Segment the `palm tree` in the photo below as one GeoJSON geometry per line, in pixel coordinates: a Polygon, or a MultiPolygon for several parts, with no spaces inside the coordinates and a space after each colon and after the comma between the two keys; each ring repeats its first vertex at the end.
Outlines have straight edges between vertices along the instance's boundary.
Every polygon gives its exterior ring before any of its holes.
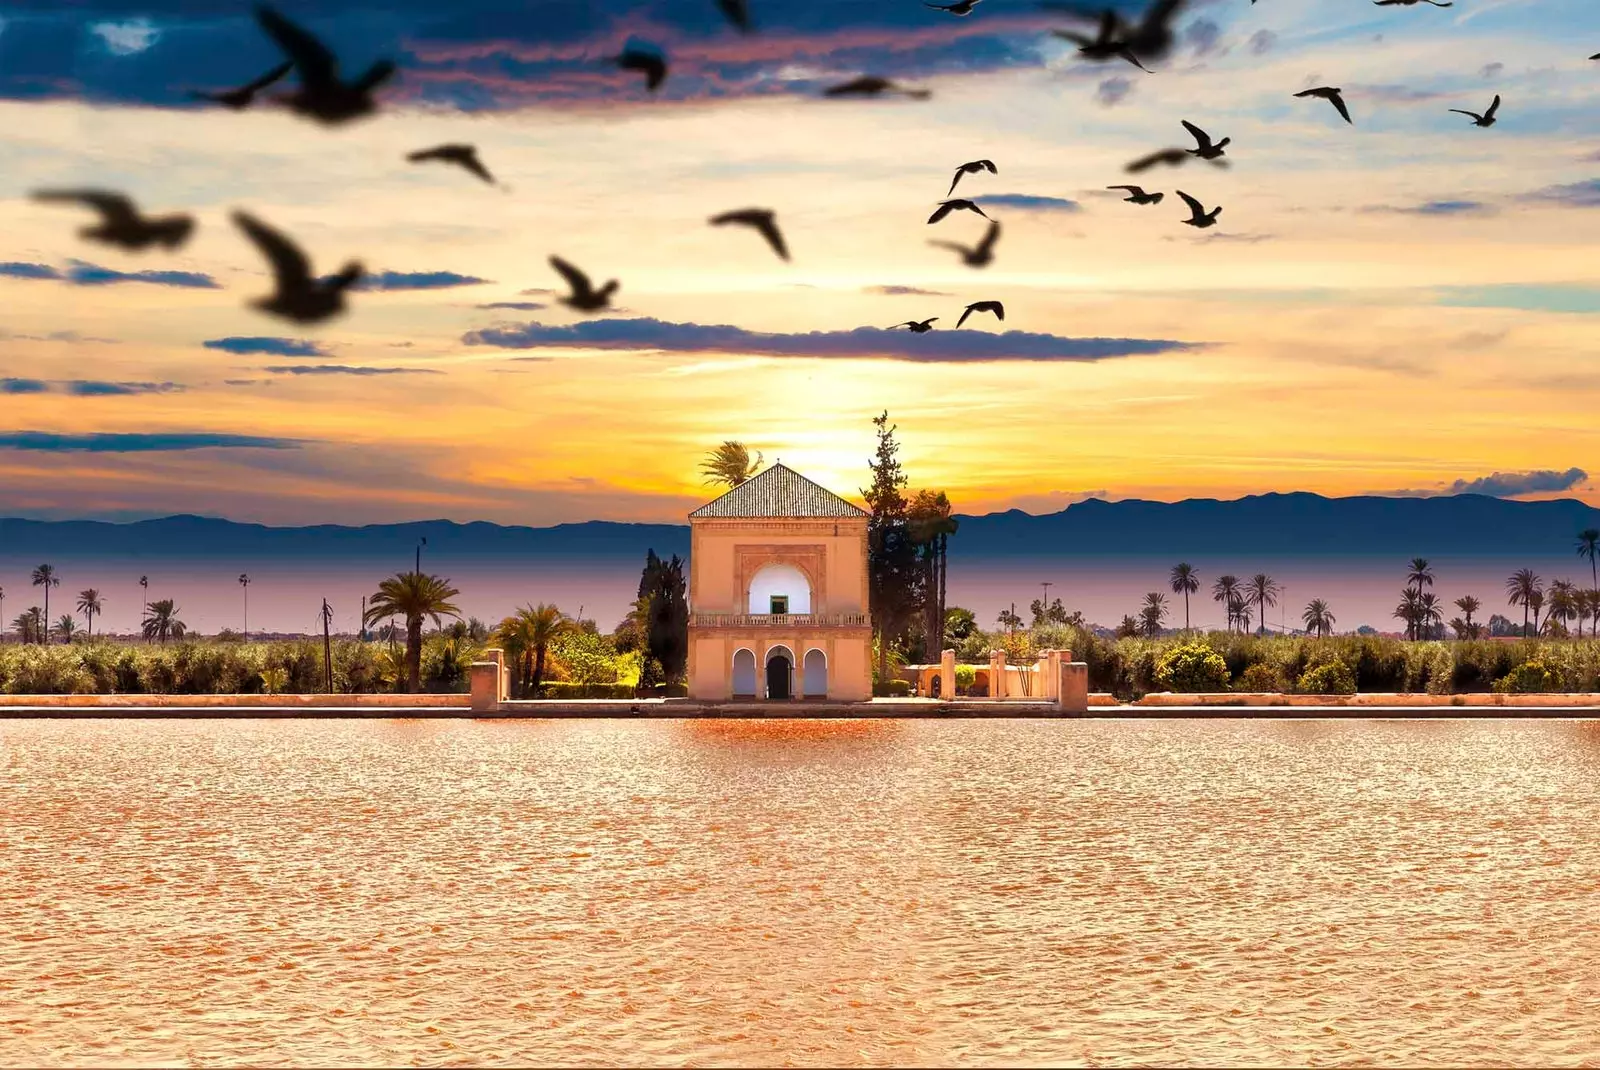
{"type": "Polygon", "coordinates": [[[85,615],[87,623],[87,635],[92,639],[92,625],[93,617],[102,613],[102,602],[98,590],[90,588],[80,591],[76,605],[77,610],[85,615]]]}
{"type": "Polygon", "coordinates": [[[1577,554],[1581,557],[1587,557],[1591,564],[1591,590],[1600,590],[1600,573],[1597,573],[1596,562],[1600,555],[1600,529],[1588,528],[1578,534],[1577,539],[1577,554]]]}
{"type": "MultiPolygon", "coordinates": [[[[49,592],[52,587],[59,587],[60,581],[56,575],[54,567],[48,564],[41,564],[32,571],[32,585],[44,587],[44,603],[43,612],[44,618],[48,619],[49,605],[49,592]]],[[[47,637],[41,632],[40,642],[46,641],[47,637]]]]}
{"type": "Polygon", "coordinates": [[[1250,627],[1251,615],[1249,604],[1244,593],[1236,590],[1229,599],[1229,609],[1230,619],[1236,621],[1241,631],[1248,632],[1250,627]]]}
{"type": "Polygon", "coordinates": [[[1391,614],[1405,623],[1407,640],[1413,640],[1419,637],[1422,616],[1421,595],[1414,587],[1408,586],[1402,590],[1402,600],[1391,614]]]}
{"type": "Polygon", "coordinates": [[[1433,638],[1434,628],[1442,628],[1442,615],[1437,596],[1430,591],[1418,595],[1418,615],[1417,638],[1433,638]]]}
{"type": "Polygon", "coordinates": [[[726,484],[730,489],[738,486],[752,477],[759,468],[763,456],[758,451],[755,462],[751,461],[748,449],[743,443],[729,439],[708,454],[701,470],[707,478],[706,482],[714,484],[726,484]]]}
{"type": "Polygon", "coordinates": [[[1542,595],[1539,576],[1530,569],[1524,568],[1516,571],[1506,582],[1506,589],[1508,593],[1508,604],[1514,606],[1521,605],[1525,610],[1524,635],[1529,635],[1529,612],[1532,608],[1536,596],[1542,595]]]}
{"type": "Polygon", "coordinates": [[[1232,631],[1236,620],[1235,604],[1239,589],[1239,581],[1237,577],[1230,575],[1225,575],[1220,577],[1213,583],[1212,590],[1214,601],[1223,602],[1227,612],[1227,630],[1232,631]]]}
{"type": "Polygon", "coordinates": [[[145,638],[164,642],[171,638],[181,639],[187,631],[186,624],[177,618],[178,609],[171,598],[152,602],[147,605],[142,621],[142,633],[145,638]]]}
{"type": "Polygon", "coordinates": [[[502,621],[494,636],[502,643],[508,654],[517,657],[524,698],[536,698],[544,676],[549,649],[558,638],[577,629],[577,623],[560,611],[558,607],[541,603],[536,607],[528,606],[502,621]]]}
{"type": "Polygon", "coordinates": [[[1432,586],[1434,579],[1429,561],[1420,557],[1411,559],[1408,568],[1407,583],[1408,587],[1413,587],[1420,595],[1424,586],[1432,586]]]}
{"type": "Polygon", "coordinates": [[[1553,625],[1557,624],[1564,630],[1566,622],[1578,616],[1577,597],[1578,592],[1574,584],[1567,580],[1553,581],[1549,593],[1549,602],[1550,610],[1546,620],[1546,629],[1551,630],[1553,625]]]}
{"type": "Polygon", "coordinates": [[[1540,630],[1539,614],[1546,601],[1546,596],[1544,590],[1536,590],[1530,601],[1533,617],[1533,629],[1532,634],[1538,635],[1540,630]]]}
{"type": "Polygon", "coordinates": [[[1267,574],[1257,574],[1248,581],[1245,588],[1248,599],[1256,603],[1259,609],[1260,632],[1266,633],[1266,607],[1276,605],[1276,597],[1281,591],[1280,585],[1267,574]]]}
{"type": "Polygon", "coordinates": [[[1480,600],[1468,594],[1455,600],[1454,605],[1462,611],[1465,617],[1465,622],[1470,630],[1475,625],[1471,616],[1481,608],[1480,600]]]}
{"type": "Polygon", "coordinates": [[[1328,604],[1325,600],[1319,598],[1311,601],[1306,607],[1302,615],[1302,619],[1308,631],[1314,632],[1319,638],[1324,637],[1328,634],[1335,622],[1335,618],[1328,604]]]}
{"type": "Polygon", "coordinates": [[[1145,597],[1145,601],[1140,611],[1141,628],[1145,635],[1153,637],[1160,634],[1162,621],[1167,612],[1165,596],[1158,592],[1150,592],[1145,597]]]}
{"type": "Polygon", "coordinates": [[[380,583],[377,593],[369,600],[364,623],[369,625],[390,616],[403,616],[406,621],[406,655],[408,692],[415,693],[420,690],[421,678],[422,627],[424,618],[431,618],[436,627],[442,626],[442,616],[460,617],[459,609],[449,600],[460,594],[446,579],[413,571],[398,574],[380,583]]]}
{"type": "Polygon", "coordinates": [[[910,535],[920,554],[924,581],[924,640],[925,652],[929,660],[936,660],[942,645],[947,562],[947,536],[956,533],[959,523],[953,515],[951,502],[944,491],[919,490],[909,505],[909,519],[910,535]]]}
{"type": "Polygon", "coordinates": [[[237,582],[241,585],[243,593],[242,634],[246,640],[248,636],[248,587],[252,580],[248,574],[240,573],[237,582]]]}
{"type": "Polygon", "coordinates": [[[20,640],[23,644],[40,642],[43,631],[43,623],[44,619],[40,607],[33,606],[13,620],[13,626],[17,632],[20,640]]]}
{"type": "Polygon", "coordinates": [[[1199,590],[1200,584],[1192,566],[1187,563],[1179,563],[1172,568],[1170,574],[1170,585],[1174,594],[1180,593],[1184,596],[1185,608],[1185,632],[1190,629],[1189,595],[1199,590]]]}
{"type": "Polygon", "coordinates": [[[70,644],[77,630],[75,618],[69,615],[63,615],[58,620],[55,627],[56,634],[60,637],[63,643],[70,644]]]}

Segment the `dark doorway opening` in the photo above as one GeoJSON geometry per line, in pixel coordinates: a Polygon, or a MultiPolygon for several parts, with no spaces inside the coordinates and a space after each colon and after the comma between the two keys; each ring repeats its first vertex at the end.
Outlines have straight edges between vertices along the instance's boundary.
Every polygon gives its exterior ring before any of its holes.
{"type": "Polygon", "coordinates": [[[788,657],[782,654],[776,654],[770,657],[766,667],[768,699],[783,700],[791,698],[790,683],[792,666],[788,657]]]}

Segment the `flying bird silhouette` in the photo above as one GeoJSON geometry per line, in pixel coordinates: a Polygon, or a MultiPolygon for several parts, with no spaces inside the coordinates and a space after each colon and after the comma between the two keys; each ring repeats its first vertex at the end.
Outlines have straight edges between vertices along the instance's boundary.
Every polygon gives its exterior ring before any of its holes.
{"type": "Polygon", "coordinates": [[[1230,143],[1231,138],[1225,137],[1219,142],[1213,144],[1209,136],[1203,130],[1186,120],[1181,120],[1182,124],[1196,140],[1198,148],[1187,150],[1189,154],[1201,159],[1212,160],[1222,156],[1226,145],[1230,143]]]}
{"type": "Polygon", "coordinates": [[[1600,53],[1598,53],[1589,57],[1590,61],[1596,60],[1600,60],[1600,53]]]}
{"type": "Polygon", "coordinates": [[[1502,99],[1497,93],[1486,112],[1481,114],[1460,109],[1447,109],[1451,112],[1466,115],[1472,118],[1475,126],[1484,127],[1492,126],[1496,120],[1495,116],[1502,99]]]}
{"type": "Polygon", "coordinates": [[[937,223],[955,210],[965,210],[974,212],[985,218],[989,218],[975,202],[965,199],[949,199],[939,202],[939,206],[928,219],[929,224],[937,223]]]}
{"type": "Polygon", "coordinates": [[[646,78],[646,89],[651,92],[656,91],[664,80],[668,72],[668,66],[664,57],[658,53],[637,49],[626,49],[612,60],[622,69],[643,73],[646,78]]]}
{"type": "Polygon", "coordinates": [[[711,217],[709,223],[715,226],[734,224],[749,226],[757,230],[780,257],[787,262],[790,258],[784,239],[777,225],[774,212],[768,209],[751,208],[727,212],[711,217]]]}
{"type": "Polygon", "coordinates": [[[1150,204],[1159,204],[1165,195],[1161,192],[1147,193],[1139,186],[1133,185],[1114,185],[1105,188],[1112,190],[1123,190],[1128,192],[1129,196],[1123,199],[1127,202],[1141,205],[1150,204]]]}
{"type": "Polygon", "coordinates": [[[359,79],[347,83],[339,77],[338,62],[332,52],[311,34],[266,5],[259,5],[256,10],[257,22],[294,64],[300,83],[300,90],[281,99],[296,113],[327,125],[335,125],[368,115],[377,110],[372,91],[396,74],[396,65],[390,60],[377,61],[359,79]]]}
{"type": "Polygon", "coordinates": [[[177,249],[187,241],[194,228],[193,217],[181,214],[157,217],[147,217],[140,214],[131,199],[120,193],[94,189],[46,189],[31,194],[34,200],[46,203],[77,203],[93,208],[102,216],[99,224],[85,227],[79,231],[81,237],[111,245],[130,251],[139,251],[157,243],[167,249],[177,249]]]}
{"type": "Polygon", "coordinates": [[[290,61],[277,66],[258,78],[238,88],[220,92],[209,92],[191,91],[190,96],[195,99],[204,100],[223,105],[232,110],[243,110],[252,104],[257,93],[285,77],[295,65],[290,61]]]}
{"type": "Polygon", "coordinates": [[[1317,87],[1293,94],[1298,98],[1316,97],[1328,100],[1335,108],[1347,123],[1353,123],[1341,94],[1341,89],[1336,87],[1317,87]]]}
{"type": "Polygon", "coordinates": [[[748,0],[717,0],[717,5],[726,20],[739,31],[747,34],[753,32],[753,26],[749,12],[748,0]]]}
{"type": "Polygon", "coordinates": [[[1187,149],[1180,148],[1170,148],[1160,150],[1139,158],[1126,165],[1125,170],[1129,173],[1139,173],[1160,164],[1175,166],[1184,164],[1191,158],[1187,149]]]}
{"type": "Polygon", "coordinates": [[[470,144],[452,143],[410,153],[405,158],[414,163],[434,160],[456,164],[489,184],[495,184],[495,179],[478,157],[476,148],[470,144]]]}
{"type": "Polygon", "coordinates": [[[877,96],[887,93],[897,93],[913,99],[926,100],[931,96],[930,91],[924,89],[914,90],[902,87],[887,79],[873,76],[864,76],[823,90],[826,97],[877,96]]]}
{"type": "Polygon", "coordinates": [[[957,330],[961,327],[969,316],[974,313],[992,312],[1001,322],[1005,317],[1004,305],[999,301],[980,301],[967,305],[957,324],[957,330]]]}
{"type": "Polygon", "coordinates": [[[924,6],[934,9],[945,11],[956,16],[964,17],[970,14],[977,4],[983,0],[958,0],[954,3],[946,5],[929,3],[923,0],[924,6]]]}
{"type": "Polygon", "coordinates": [[[234,211],[232,218],[270,263],[274,272],[276,291],[271,296],[254,300],[252,305],[264,312],[302,324],[321,322],[345,311],[345,292],[361,278],[364,269],[359,261],[351,261],[336,275],[321,279],[312,278],[310,263],[303,251],[284,235],[243,211],[234,211]]]}
{"type": "Polygon", "coordinates": [[[1436,7],[1445,8],[1453,6],[1453,0],[1446,0],[1446,2],[1438,2],[1438,0],[1374,0],[1375,6],[1413,6],[1420,2],[1426,2],[1436,7]]]}
{"type": "Polygon", "coordinates": [[[549,259],[551,266],[562,275],[571,289],[571,294],[557,297],[561,302],[578,311],[595,312],[608,306],[611,296],[619,289],[619,283],[616,279],[609,280],[596,291],[588,276],[569,262],[552,255],[549,259]]]}
{"type": "Polygon", "coordinates": [[[930,245],[949,249],[958,253],[966,265],[977,268],[984,267],[993,261],[993,250],[1000,234],[1000,223],[991,220],[989,227],[983,239],[974,247],[969,247],[953,242],[937,240],[930,240],[930,245]]]}
{"type": "Polygon", "coordinates": [[[986,169],[990,174],[997,174],[997,170],[992,161],[985,159],[962,164],[956,170],[948,194],[953,192],[956,186],[965,174],[975,174],[986,169]]]}
{"type": "Polygon", "coordinates": [[[1073,31],[1053,30],[1054,35],[1078,45],[1078,52],[1090,60],[1100,62],[1114,58],[1122,58],[1142,70],[1149,71],[1130,50],[1127,42],[1115,38],[1119,20],[1115,12],[1108,10],[1102,14],[1097,35],[1094,39],[1073,31]]]}
{"type": "Polygon", "coordinates": [[[891,326],[886,330],[892,330],[901,327],[907,327],[913,333],[925,333],[932,330],[932,323],[936,321],[939,317],[932,317],[922,321],[909,321],[891,326]]]}
{"type": "Polygon", "coordinates": [[[1097,9],[1084,5],[1047,0],[1038,4],[1041,9],[1056,11],[1082,18],[1104,20],[1108,14],[1112,17],[1113,34],[1126,44],[1129,52],[1142,59],[1164,59],[1170,52],[1175,39],[1171,25],[1175,17],[1187,4],[1189,0],[1155,0],[1147,7],[1143,16],[1137,23],[1128,24],[1115,12],[1108,9],[1097,9]]]}
{"type": "Polygon", "coordinates": [[[1192,218],[1182,221],[1187,224],[1202,229],[1215,225],[1222,206],[1216,207],[1207,214],[1200,202],[1179,189],[1176,194],[1189,206],[1192,218]]]}

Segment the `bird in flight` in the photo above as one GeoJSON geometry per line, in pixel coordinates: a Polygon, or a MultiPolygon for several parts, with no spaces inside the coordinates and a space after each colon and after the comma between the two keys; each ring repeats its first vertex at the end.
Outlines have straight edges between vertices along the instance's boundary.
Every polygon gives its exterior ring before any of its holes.
{"type": "Polygon", "coordinates": [[[768,209],[751,208],[727,212],[711,217],[709,223],[715,226],[734,224],[746,225],[756,229],[783,260],[788,261],[790,257],[783,237],[777,225],[774,212],[768,209]]]}
{"type": "Polygon", "coordinates": [[[1186,224],[1203,229],[1214,225],[1221,210],[1221,205],[1207,213],[1200,202],[1179,189],[1176,194],[1189,206],[1192,218],[1182,221],[1186,224]]]}
{"type": "Polygon", "coordinates": [[[1224,155],[1225,146],[1231,142],[1231,138],[1225,137],[1219,142],[1213,144],[1209,136],[1202,130],[1186,120],[1181,120],[1182,125],[1187,129],[1196,140],[1198,148],[1187,150],[1189,154],[1201,159],[1212,160],[1224,155]]]}
{"type": "Polygon", "coordinates": [[[1190,157],[1188,150],[1180,148],[1169,148],[1154,152],[1131,162],[1124,169],[1129,173],[1139,173],[1159,164],[1175,166],[1185,163],[1190,157]]]}
{"type": "Polygon", "coordinates": [[[1138,23],[1130,25],[1122,21],[1121,17],[1108,9],[1097,10],[1091,7],[1055,0],[1047,0],[1038,4],[1040,8],[1089,19],[1103,19],[1109,14],[1112,18],[1113,33],[1125,43],[1129,52],[1142,59],[1164,59],[1170,51],[1174,38],[1171,25],[1175,17],[1187,4],[1189,0],[1153,0],[1138,23]]]}
{"type": "Polygon", "coordinates": [[[611,296],[620,288],[616,279],[608,280],[598,291],[594,288],[588,276],[573,265],[557,256],[550,256],[549,261],[553,268],[564,277],[572,292],[567,296],[560,296],[558,300],[576,310],[584,312],[595,312],[608,306],[611,296]]]}
{"type": "Polygon", "coordinates": [[[1097,36],[1092,39],[1082,34],[1071,31],[1053,30],[1054,35],[1078,45],[1078,51],[1087,58],[1098,62],[1114,58],[1123,58],[1138,68],[1148,71],[1130,50],[1126,42],[1115,38],[1119,20],[1115,12],[1107,10],[1102,15],[1097,36]]]}
{"type": "Polygon", "coordinates": [[[1341,89],[1336,87],[1317,87],[1293,94],[1298,98],[1316,97],[1328,100],[1348,124],[1353,122],[1341,94],[1341,89]]]}
{"type": "Polygon", "coordinates": [[[1426,2],[1436,7],[1445,8],[1453,6],[1453,0],[1446,0],[1442,3],[1437,0],[1374,0],[1375,6],[1413,6],[1420,2],[1426,2]]]}
{"type": "Polygon", "coordinates": [[[949,199],[939,202],[939,206],[928,219],[929,224],[937,223],[955,210],[965,210],[974,212],[985,218],[989,218],[975,202],[965,199],[949,199]]]}
{"type": "Polygon", "coordinates": [[[284,235],[243,211],[235,211],[231,217],[267,259],[273,268],[276,290],[271,296],[253,301],[253,306],[264,312],[303,324],[321,322],[345,311],[345,292],[361,278],[364,269],[359,261],[350,261],[337,275],[317,280],[312,277],[310,263],[303,251],[284,235]]]}
{"type": "Polygon", "coordinates": [[[1128,191],[1129,195],[1124,201],[1141,205],[1150,204],[1159,204],[1165,195],[1161,192],[1146,193],[1140,186],[1132,185],[1116,185],[1106,187],[1107,189],[1128,191]]]}
{"type": "Polygon", "coordinates": [[[952,193],[963,176],[967,174],[975,174],[986,169],[990,174],[997,174],[997,169],[992,161],[985,159],[962,164],[957,168],[947,196],[952,193]]]}
{"type": "Polygon", "coordinates": [[[953,15],[963,17],[969,15],[981,0],[958,0],[954,3],[948,5],[928,3],[927,0],[923,0],[924,6],[934,9],[945,11],[953,15]]]}
{"type": "Polygon", "coordinates": [[[1600,53],[1598,53],[1589,57],[1590,61],[1596,60],[1600,60],[1600,53]]]}
{"type": "Polygon", "coordinates": [[[190,96],[195,99],[204,100],[220,104],[232,110],[243,110],[251,104],[259,91],[277,82],[287,75],[295,64],[290,61],[278,65],[258,78],[238,88],[220,92],[205,92],[191,91],[190,96]]]}
{"type": "Polygon", "coordinates": [[[179,249],[187,240],[195,227],[193,217],[186,215],[147,217],[141,215],[130,198],[115,192],[93,189],[39,190],[32,195],[34,200],[47,203],[79,203],[94,209],[101,215],[101,223],[83,228],[79,233],[83,238],[116,246],[129,251],[140,251],[156,243],[167,249],[179,249]]]}
{"type": "Polygon", "coordinates": [[[980,269],[993,261],[993,250],[1000,234],[1000,224],[992,219],[984,237],[976,247],[969,247],[950,241],[930,240],[929,245],[950,249],[960,254],[965,264],[980,269]]]}
{"type": "Polygon", "coordinates": [[[901,327],[907,327],[913,333],[925,333],[932,330],[932,323],[936,321],[939,317],[934,317],[921,321],[909,321],[898,324],[886,329],[891,330],[901,327]]]}
{"type": "Polygon", "coordinates": [[[441,161],[456,164],[489,184],[495,184],[495,179],[478,157],[476,148],[470,144],[452,143],[410,153],[405,158],[410,162],[441,161]]]}
{"type": "Polygon", "coordinates": [[[753,25],[750,18],[748,0],[717,0],[717,5],[726,20],[742,33],[753,33],[753,25]]]}
{"type": "Polygon", "coordinates": [[[931,96],[930,91],[923,89],[913,90],[902,87],[887,79],[873,76],[864,76],[824,90],[824,95],[830,97],[865,96],[877,96],[887,93],[898,93],[913,99],[926,100],[931,96]]]}
{"type": "Polygon", "coordinates": [[[1502,100],[1497,93],[1485,113],[1480,114],[1460,109],[1447,109],[1451,112],[1466,115],[1472,118],[1475,126],[1484,127],[1492,126],[1496,122],[1495,114],[1502,100]]]}
{"type": "Polygon", "coordinates": [[[974,313],[992,312],[1002,322],[1005,317],[1004,305],[999,301],[980,301],[967,305],[957,324],[957,330],[961,327],[969,316],[974,313]]]}
{"type": "Polygon", "coordinates": [[[642,72],[646,78],[646,89],[652,93],[657,90],[668,73],[668,66],[664,57],[657,53],[638,49],[627,49],[612,59],[621,69],[642,72]]]}
{"type": "Polygon", "coordinates": [[[292,61],[300,82],[301,90],[284,98],[284,102],[297,113],[327,125],[334,125],[371,114],[377,109],[372,92],[396,73],[396,65],[390,60],[377,61],[359,79],[347,83],[339,78],[338,63],[332,52],[311,34],[264,4],[256,8],[257,22],[292,61]]]}

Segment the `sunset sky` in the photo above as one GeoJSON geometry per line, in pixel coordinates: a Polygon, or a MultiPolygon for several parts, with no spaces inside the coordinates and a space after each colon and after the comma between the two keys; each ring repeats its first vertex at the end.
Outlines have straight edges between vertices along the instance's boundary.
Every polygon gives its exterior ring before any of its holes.
{"type": "Polygon", "coordinates": [[[280,9],[329,41],[352,73],[387,55],[402,65],[377,118],[329,131],[270,107],[239,113],[190,106],[185,93],[244,83],[280,60],[243,5],[180,0],[0,0],[0,303],[0,515],[121,519],[190,512],[277,524],[481,519],[535,525],[587,519],[673,520],[710,495],[696,469],[707,448],[733,437],[850,496],[866,483],[874,414],[890,410],[914,485],[947,489],[960,512],[1053,511],[1086,495],[1167,499],[1266,492],[1571,494],[1600,505],[1600,344],[1600,61],[1600,9],[1590,0],[1457,0],[1454,8],[1378,7],[1362,0],[1234,0],[1193,5],[1178,21],[1180,46],[1152,72],[1082,60],[1049,27],[1083,28],[1017,0],[988,0],[960,19],[911,1],[753,3],[754,36],[728,29],[712,1],[283,3],[280,9]],[[271,288],[264,262],[227,218],[244,207],[301,242],[326,274],[357,257],[375,277],[341,320],[302,329],[247,307],[271,288]],[[200,226],[184,249],[128,254],[77,237],[90,212],[29,201],[30,189],[92,185],[124,190],[149,212],[194,211],[200,226]],[[981,157],[999,166],[959,186],[1005,226],[993,265],[977,271],[927,240],[977,242],[985,222],[966,213],[926,225],[957,164],[981,157]],[[616,311],[588,319],[553,303],[552,252],[621,287],[616,311]],[[1187,139],[1181,118],[1231,140],[1227,171],[1199,162],[1128,177],[1125,161],[1187,139]],[[603,60],[629,42],[664,48],[674,68],[656,99],[603,60]],[[706,226],[707,216],[748,205],[775,208],[795,259],[785,265],[750,230],[706,226]],[[932,100],[822,100],[821,87],[873,73],[932,90],[932,100]],[[446,141],[472,141],[506,190],[442,164],[408,165],[405,153],[446,141]],[[1184,226],[1178,187],[1224,212],[1209,232],[1184,226]],[[1291,96],[1315,84],[1343,87],[1353,127],[1323,101],[1291,96]],[[1141,208],[1102,188],[1126,181],[1168,194],[1141,208]],[[1002,299],[1007,321],[979,315],[952,331],[965,303],[1002,299]],[[1500,93],[1499,123],[1482,130],[1448,108],[1482,109],[1500,93]],[[930,334],[853,332],[938,315],[930,334]]]}

